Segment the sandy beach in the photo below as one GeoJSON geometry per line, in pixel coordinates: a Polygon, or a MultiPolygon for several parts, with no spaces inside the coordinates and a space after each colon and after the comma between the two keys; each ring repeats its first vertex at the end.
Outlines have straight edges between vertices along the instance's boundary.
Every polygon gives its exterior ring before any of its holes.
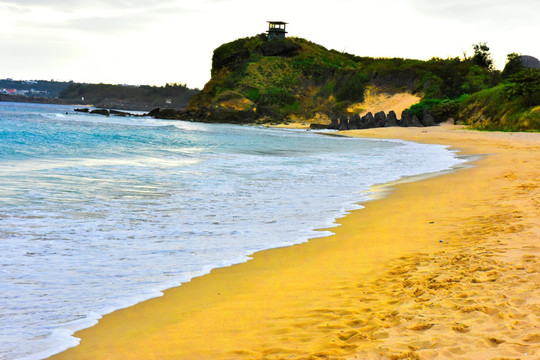
{"type": "Polygon", "coordinates": [[[181,286],[165,291],[165,295],[107,315],[95,326],[74,334],[82,339],[80,345],[50,359],[462,359],[540,359],[540,133],[493,133],[469,131],[460,126],[443,125],[429,128],[384,128],[343,132],[347,136],[400,139],[451,146],[465,156],[477,155],[467,168],[429,178],[392,184],[374,190],[385,191],[385,197],[374,200],[338,221],[341,226],[331,229],[336,235],[311,240],[304,244],[259,252],[249,262],[216,270],[181,286]]]}

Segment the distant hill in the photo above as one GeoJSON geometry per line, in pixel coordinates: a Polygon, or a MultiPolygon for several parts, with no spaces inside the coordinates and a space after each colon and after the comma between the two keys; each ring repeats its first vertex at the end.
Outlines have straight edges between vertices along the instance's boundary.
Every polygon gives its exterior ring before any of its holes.
{"type": "MultiPolygon", "coordinates": [[[[329,123],[332,116],[351,115],[358,111],[366,97],[366,91],[389,94],[406,93],[418,95],[423,100],[408,110],[421,119],[425,108],[431,111],[437,121],[453,118],[468,123],[464,109],[466,99],[477,92],[485,91],[511,79],[503,79],[500,72],[493,69],[484,47],[479,47],[482,52],[470,58],[436,58],[426,61],[396,58],[379,58],[361,57],[328,49],[304,39],[292,38],[268,42],[266,33],[252,37],[239,39],[222,45],[215,49],[212,60],[211,80],[205,85],[202,91],[194,96],[184,112],[165,112],[163,117],[210,122],[249,123],[278,123],[294,121],[329,123]]],[[[535,130],[536,122],[524,121],[519,130],[535,130]]],[[[472,106],[470,100],[466,106],[472,106]]],[[[520,118],[519,114],[511,118],[520,118]]]]}
{"type": "Polygon", "coordinates": [[[60,93],[59,98],[68,101],[79,104],[90,104],[100,108],[110,108],[132,110],[151,110],[158,107],[165,108],[163,107],[179,110],[185,109],[193,96],[200,91],[197,89],[191,89],[183,84],[167,84],[161,87],[144,85],[139,86],[100,84],[87,84],[73,83],[68,86],[60,93]]]}
{"type": "Polygon", "coordinates": [[[44,80],[22,80],[0,79],[0,92],[4,92],[9,93],[10,90],[16,90],[19,92],[14,95],[22,95],[21,92],[25,92],[25,96],[28,96],[55,98],[71,83],[51,80],[50,81],[44,80]]]}
{"type": "Polygon", "coordinates": [[[265,33],[254,37],[239,39],[221,46],[214,51],[212,62],[212,77],[199,94],[195,95],[182,116],[204,121],[259,122],[280,122],[292,117],[312,118],[347,113],[357,104],[363,101],[367,87],[374,87],[386,93],[408,92],[422,95],[422,98],[444,98],[453,99],[465,94],[488,88],[493,80],[492,73],[469,60],[455,58],[424,61],[397,58],[381,59],[361,57],[328,49],[301,38],[288,38],[283,40],[268,42],[265,33]]]}
{"type": "Polygon", "coordinates": [[[200,90],[188,88],[185,84],[167,84],[161,87],[144,85],[138,86],[103,84],[91,84],[83,83],[36,80],[25,81],[21,80],[3,79],[0,82],[0,101],[35,102],[70,104],[85,104],[97,107],[133,110],[151,110],[158,107],[182,110],[186,108],[190,100],[200,90]]]}

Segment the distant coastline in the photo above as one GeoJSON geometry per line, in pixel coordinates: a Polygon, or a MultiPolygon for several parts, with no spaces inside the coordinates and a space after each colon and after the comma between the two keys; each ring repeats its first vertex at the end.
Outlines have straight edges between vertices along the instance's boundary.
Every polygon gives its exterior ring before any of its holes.
{"type": "Polygon", "coordinates": [[[51,104],[84,106],[108,109],[148,111],[158,108],[166,108],[181,111],[187,107],[190,100],[200,90],[188,88],[186,84],[170,83],[163,86],[104,84],[95,84],[38,80],[23,81],[25,80],[0,79],[0,101],[51,104]]]}
{"type": "Polygon", "coordinates": [[[22,95],[14,95],[0,94],[0,101],[5,102],[11,102],[34,103],[50,104],[65,105],[78,105],[74,102],[61,99],[57,98],[35,97],[28,96],[22,95]]]}

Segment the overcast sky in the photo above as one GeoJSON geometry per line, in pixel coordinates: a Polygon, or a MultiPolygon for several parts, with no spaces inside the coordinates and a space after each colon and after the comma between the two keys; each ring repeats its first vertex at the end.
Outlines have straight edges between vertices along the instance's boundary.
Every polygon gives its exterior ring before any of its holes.
{"type": "Polygon", "coordinates": [[[162,85],[168,82],[177,82],[200,88],[209,80],[213,50],[223,43],[265,32],[268,20],[287,21],[288,36],[302,37],[331,49],[363,56],[428,59],[434,56],[440,57],[472,55],[472,43],[487,42],[497,67],[502,70],[508,53],[515,52],[540,58],[540,20],[540,0],[334,0],[330,1],[308,0],[171,0],[152,1],[144,0],[0,0],[0,78],[62,80],[68,81],[162,85]]]}

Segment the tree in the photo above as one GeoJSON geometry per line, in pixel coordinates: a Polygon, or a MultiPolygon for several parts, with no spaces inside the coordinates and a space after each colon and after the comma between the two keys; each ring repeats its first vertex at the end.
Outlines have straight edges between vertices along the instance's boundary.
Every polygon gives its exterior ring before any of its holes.
{"type": "Polygon", "coordinates": [[[540,105],[540,70],[534,69],[525,69],[507,78],[511,82],[506,85],[506,93],[510,98],[515,97],[521,97],[527,106],[532,107],[530,106],[540,105]]]}
{"type": "Polygon", "coordinates": [[[481,42],[478,44],[473,44],[474,54],[472,61],[479,66],[490,71],[494,70],[493,60],[489,51],[490,50],[486,43],[481,42]]]}
{"type": "Polygon", "coordinates": [[[507,55],[507,62],[504,69],[502,73],[503,78],[506,78],[513,74],[517,73],[523,69],[523,67],[521,63],[521,55],[517,53],[514,52],[507,55]]]}

